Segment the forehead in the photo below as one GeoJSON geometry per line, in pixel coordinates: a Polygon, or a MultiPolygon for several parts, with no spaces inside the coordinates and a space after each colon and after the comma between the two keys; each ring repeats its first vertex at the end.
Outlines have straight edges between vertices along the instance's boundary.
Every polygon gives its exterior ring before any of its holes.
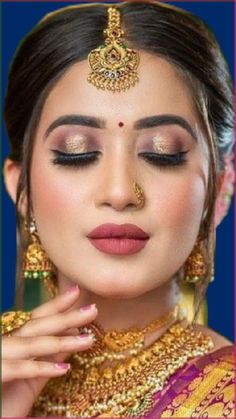
{"type": "Polygon", "coordinates": [[[186,117],[191,122],[196,122],[197,117],[190,89],[177,72],[175,67],[160,57],[147,53],[139,51],[140,59],[140,64],[138,69],[139,81],[135,86],[124,92],[114,93],[107,91],[99,90],[87,81],[89,70],[89,65],[87,60],[82,61],[73,65],[56,84],[50,93],[43,108],[42,119],[49,123],[52,119],[65,114],[77,113],[96,116],[100,117],[108,121],[119,118],[125,119],[126,123],[148,116],[156,114],[168,113],[175,114],[186,117]]]}

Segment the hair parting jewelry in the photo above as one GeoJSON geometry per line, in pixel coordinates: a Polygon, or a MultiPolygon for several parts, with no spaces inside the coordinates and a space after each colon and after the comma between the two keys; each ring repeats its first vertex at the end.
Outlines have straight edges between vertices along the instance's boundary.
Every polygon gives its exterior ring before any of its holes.
{"type": "Polygon", "coordinates": [[[114,92],[124,91],[135,85],[138,80],[137,70],[139,63],[139,56],[137,52],[127,47],[123,40],[124,33],[121,28],[120,19],[120,11],[114,7],[108,7],[108,27],[104,31],[105,39],[104,44],[91,51],[88,56],[88,60],[91,70],[88,76],[88,81],[99,89],[108,90],[114,92]]]}

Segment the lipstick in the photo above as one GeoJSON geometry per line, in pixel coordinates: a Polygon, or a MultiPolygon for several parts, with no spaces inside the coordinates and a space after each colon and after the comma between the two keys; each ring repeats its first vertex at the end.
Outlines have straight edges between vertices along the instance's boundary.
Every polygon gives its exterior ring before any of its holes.
{"type": "Polygon", "coordinates": [[[100,251],[105,253],[117,255],[130,255],[136,253],[140,251],[144,248],[148,241],[150,237],[148,234],[139,227],[133,224],[125,224],[119,225],[111,223],[107,223],[99,226],[89,233],[87,236],[93,246],[100,251]]]}

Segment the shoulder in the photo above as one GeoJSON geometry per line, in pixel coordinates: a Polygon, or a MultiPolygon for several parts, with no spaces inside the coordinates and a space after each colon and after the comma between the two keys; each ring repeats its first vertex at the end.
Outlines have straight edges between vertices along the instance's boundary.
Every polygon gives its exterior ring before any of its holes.
{"type": "MultiPolygon", "coordinates": [[[[198,331],[203,333],[203,334],[211,337],[213,342],[213,347],[205,356],[201,357],[203,360],[208,360],[208,364],[213,364],[217,368],[221,364],[221,368],[225,368],[227,370],[233,370],[235,362],[234,351],[234,346],[233,342],[207,326],[196,324],[198,325],[194,325],[194,329],[198,331]]],[[[193,362],[196,360],[194,358],[193,362]]],[[[199,362],[201,365],[201,360],[199,362]]]]}
{"type": "Polygon", "coordinates": [[[213,341],[214,345],[213,349],[210,352],[210,353],[218,350],[226,346],[232,346],[232,350],[233,348],[233,342],[229,340],[225,337],[219,334],[219,333],[212,329],[207,326],[197,324],[194,326],[195,330],[201,331],[203,333],[211,337],[213,341]]]}
{"type": "Polygon", "coordinates": [[[194,329],[212,338],[214,346],[212,350],[206,354],[192,359],[188,363],[185,368],[181,369],[167,389],[166,398],[167,402],[159,417],[166,417],[170,418],[179,417],[185,418],[194,417],[234,417],[234,398],[235,394],[234,389],[234,380],[235,376],[234,369],[234,346],[232,342],[215,331],[206,326],[198,325],[194,325],[194,329]]]}

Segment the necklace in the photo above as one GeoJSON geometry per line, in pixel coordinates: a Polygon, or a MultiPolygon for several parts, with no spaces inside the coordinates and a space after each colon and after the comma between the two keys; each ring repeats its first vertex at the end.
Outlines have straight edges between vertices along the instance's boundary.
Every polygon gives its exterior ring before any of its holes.
{"type": "Polygon", "coordinates": [[[133,328],[128,330],[111,330],[105,331],[97,322],[93,322],[88,326],[81,327],[78,333],[88,333],[93,335],[95,342],[92,348],[88,350],[86,360],[83,354],[79,357],[80,363],[86,367],[93,365],[99,365],[107,359],[108,361],[124,359],[131,355],[137,355],[144,346],[144,339],[147,334],[158,330],[173,323],[177,318],[181,318],[181,312],[178,303],[174,308],[159,318],[153,321],[143,328],[133,328]],[[124,351],[129,351],[125,355],[124,351]],[[90,358],[90,362],[88,362],[90,358]]]}
{"type": "Polygon", "coordinates": [[[188,362],[191,358],[204,355],[214,346],[212,339],[201,332],[196,332],[191,325],[183,328],[180,321],[177,321],[160,338],[149,347],[138,354],[130,357],[119,363],[114,367],[101,368],[90,363],[91,359],[86,352],[75,354],[70,358],[71,368],[65,376],[50,380],[35,404],[33,411],[34,416],[100,417],[139,417],[145,415],[150,409],[154,403],[153,394],[163,389],[171,375],[188,362]],[[85,362],[81,365],[81,355],[85,362]],[[85,367],[86,361],[89,366],[85,367]]]}

